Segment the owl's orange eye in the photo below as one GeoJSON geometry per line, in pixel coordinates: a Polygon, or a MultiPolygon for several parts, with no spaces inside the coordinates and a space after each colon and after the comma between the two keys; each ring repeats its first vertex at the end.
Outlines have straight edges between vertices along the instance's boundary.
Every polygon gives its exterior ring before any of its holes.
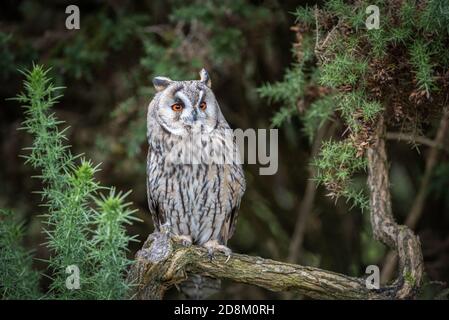
{"type": "Polygon", "coordinates": [[[182,104],[178,103],[177,103],[175,104],[174,104],[171,106],[172,110],[178,112],[182,111],[183,107],[182,104]]]}
{"type": "Polygon", "coordinates": [[[200,109],[204,111],[205,109],[206,111],[207,106],[206,102],[203,101],[200,105],[200,109]]]}

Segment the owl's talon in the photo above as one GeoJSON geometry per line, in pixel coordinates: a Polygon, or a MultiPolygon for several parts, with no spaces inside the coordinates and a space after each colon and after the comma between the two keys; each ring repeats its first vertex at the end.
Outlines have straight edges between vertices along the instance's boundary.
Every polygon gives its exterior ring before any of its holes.
{"type": "Polygon", "coordinates": [[[207,249],[209,258],[212,262],[213,257],[216,252],[220,252],[224,254],[227,258],[225,262],[226,263],[228,262],[231,256],[232,250],[227,247],[224,245],[219,244],[217,240],[210,240],[204,244],[202,245],[207,249]]]}
{"type": "Polygon", "coordinates": [[[212,261],[214,256],[214,254],[213,250],[208,249],[207,258],[208,256],[209,261],[212,261]]]}
{"type": "Polygon", "coordinates": [[[173,239],[175,242],[179,242],[182,245],[186,247],[190,247],[191,246],[193,241],[191,236],[183,235],[175,235],[174,234],[173,239]]]}
{"type": "Polygon", "coordinates": [[[144,248],[140,250],[136,253],[137,258],[144,259],[148,260],[150,256],[151,252],[149,249],[150,248],[144,248]]]}

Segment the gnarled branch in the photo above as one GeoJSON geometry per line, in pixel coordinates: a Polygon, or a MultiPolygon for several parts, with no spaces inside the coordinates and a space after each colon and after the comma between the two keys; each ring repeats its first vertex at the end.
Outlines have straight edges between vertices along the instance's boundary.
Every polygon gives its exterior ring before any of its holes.
{"type": "Polygon", "coordinates": [[[294,292],[317,299],[386,299],[394,297],[394,287],[378,290],[368,289],[364,279],[351,277],[317,268],[285,263],[263,258],[239,254],[232,254],[229,260],[222,254],[217,254],[211,260],[204,248],[197,246],[185,247],[171,240],[167,234],[161,233],[156,236],[157,240],[149,239],[137,256],[135,263],[131,269],[128,281],[136,283],[133,299],[162,299],[165,291],[170,287],[185,280],[188,273],[199,274],[216,278],[225,279],[258,286],[273,291],[289,291],[294,292]]]}
{"type": "Polygon", "coordinates": [[[400,226],[395,222],[392,212],[389,185],[390,187],[389,179],[387,158],[385,146],[385,125],[383,117],[381,117],[377,126],[374,145],[367,150],[368,164],[368,184],[370,191],[370,216],[374,237],[396,251],[399,257],[400,267],[399,278],[395,281],[398,287],[398,291],[395,297],[404,299],[414,297],[421,285],[423,272],[423,261],[420,242],[418,238],[408,226],[400,226]]]}

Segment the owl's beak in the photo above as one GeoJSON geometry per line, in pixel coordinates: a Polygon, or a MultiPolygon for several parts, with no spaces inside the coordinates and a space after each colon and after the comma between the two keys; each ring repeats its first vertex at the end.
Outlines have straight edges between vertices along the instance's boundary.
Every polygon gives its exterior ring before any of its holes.
{"type": "Polygon", "coordinates": [[[193,121],[197,121],[198,117],[198,112],[197,108],[194,108],[193,113],[192,111],[192,115],[193,121]]]}
{"type": "Polygon", "coordinates": [[[188,130],[192,129],[196,126],[198,122],[197,121],[199,117],[199,113],[197,109],[195,108],[194,108],[190,115],[186,116],[183,120],[184,124],[188,130]]]}

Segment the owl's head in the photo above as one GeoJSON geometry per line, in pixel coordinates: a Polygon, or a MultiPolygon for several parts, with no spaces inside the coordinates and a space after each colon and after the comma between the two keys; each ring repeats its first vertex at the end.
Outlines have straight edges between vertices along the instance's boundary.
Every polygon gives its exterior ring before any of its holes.
{"type": "Polygon", "coordinates": [[[210,133],[216,126],[221,114],[217,101],[211,89],[211,83],[207,70],[203,69],[200,72],[200,80],[184,81],[175,81],[165,77],[155,77],[152,82],[157,91],[153,113],[156,120],[164,129],[173,134],[182,136],[194,132],[205,132],[210,133]]]}

